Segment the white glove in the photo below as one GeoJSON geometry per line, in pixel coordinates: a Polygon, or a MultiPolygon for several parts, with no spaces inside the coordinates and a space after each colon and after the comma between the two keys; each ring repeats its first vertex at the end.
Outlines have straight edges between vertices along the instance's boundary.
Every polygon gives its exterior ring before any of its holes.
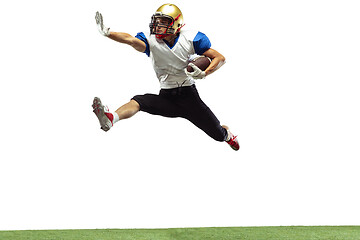
{"type": "Polygon", "coordinates": [[[205,71],[203,71],[195,65],[193,63],[189,63],[189,67],[190,66],[192,67],[194,71],[192,72],[188,72],[186,68],[185,67],[185,71],[186,75],[192,77],[192,78],[197,80],[204,79],[206,76],[205,71]]]}
{"type": "Polygon", "coordinates": [[[109,28],[110,30],[110,28],[105,27],[103,23],[103,18],[101,13],[97,12],[96,11],[96,15],[95,17],[97,26],[100,33],[104,36],[109,36],[110,34],[109,28]]]}

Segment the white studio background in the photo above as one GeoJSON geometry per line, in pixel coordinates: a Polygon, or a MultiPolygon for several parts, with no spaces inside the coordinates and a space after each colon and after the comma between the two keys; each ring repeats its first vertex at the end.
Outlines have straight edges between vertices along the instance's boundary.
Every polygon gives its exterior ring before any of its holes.
{"type": "Polygon", "coordinates": [[[127,32],[133,35],[140,31],[147,31],[150,17],[162,1],[8,1],[1,4],[1,79],[0,98],[1,102],[0,209],[0,230],[17,229],[142,228],[292,225],[360,225],[360,213],[358,187],[360,181],[359,166],[359,126],[360,34],[359,30],[360,10],[358,1],[339,0],[291,1],[223,1],[219,4],[212,4],[207,1],[174,1],[183,11],[187,29],[198,29],[207,34],[212,42],[212,46],[227,58],[227,64],[217,72],[197,84],[201,97],[222,122],[230,126],[239,137],[241,150],[235,153],[224,143],[215,142],[185,120],[157,117],[140,112],[131,119],[119,123],[107,133],[101,131],[91,107],[93,97],[98,96],[113,111],[136,94],[158,93],[158,83],[150,62],[146,55],[101,36],[97,30],[94,17],[97,10],[103,13],[105,24],[115,31],[127,32]]]}

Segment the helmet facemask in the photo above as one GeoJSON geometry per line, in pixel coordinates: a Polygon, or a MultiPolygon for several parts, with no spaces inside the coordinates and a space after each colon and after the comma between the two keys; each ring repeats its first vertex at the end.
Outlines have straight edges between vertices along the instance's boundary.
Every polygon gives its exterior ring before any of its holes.
{"type": "Polygon", "coordinates": [[[159,13],[157,13],[152,16],[152,17],[150,25],[150,32],[151,34],[155,34],[157,38],[163,38],[172,34],[175,34],[175,29],[173,28],[174,20],[171,16],[164,15],[159,13]]]}

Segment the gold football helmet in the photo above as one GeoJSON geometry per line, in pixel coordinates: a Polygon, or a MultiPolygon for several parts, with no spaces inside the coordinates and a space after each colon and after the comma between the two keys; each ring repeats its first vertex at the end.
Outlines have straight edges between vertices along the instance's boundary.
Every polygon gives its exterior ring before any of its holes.
{"type": "Polygon", "coordinates": [[[150,26],[150,32],[151,34],[155,34],[157,38],[163,38],[169,35],[173,34],[177,34],[184,25],[183,20],[183,16],[181,11],[176,5],[172,4],[164,4],[158,8],[153,16],[152,15],[150,26]]]}

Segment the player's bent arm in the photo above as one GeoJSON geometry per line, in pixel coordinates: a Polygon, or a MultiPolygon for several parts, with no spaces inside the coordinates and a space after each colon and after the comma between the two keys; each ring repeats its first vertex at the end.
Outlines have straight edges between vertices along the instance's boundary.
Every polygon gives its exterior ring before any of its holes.
{"type": "Polygon", "coordinates": [[[140,52],[144,52],[146,49],[146,44],[142,41],[139,39],[134,37],[127,33],[117,32],[110,32],[109,38],[118,42],[126,44],[131,46],[135,49],[140,52]]]}
{"type": "Polygon", "coordinates": [[[208,75],[214,72],[220,68],[224,63],[225,65],[225,60],[226,60],[224,56],[215,50],[211,48],[209,49],[202,54],[212,59],[211,63],[205,71],[205,74],[208,75]]]}

